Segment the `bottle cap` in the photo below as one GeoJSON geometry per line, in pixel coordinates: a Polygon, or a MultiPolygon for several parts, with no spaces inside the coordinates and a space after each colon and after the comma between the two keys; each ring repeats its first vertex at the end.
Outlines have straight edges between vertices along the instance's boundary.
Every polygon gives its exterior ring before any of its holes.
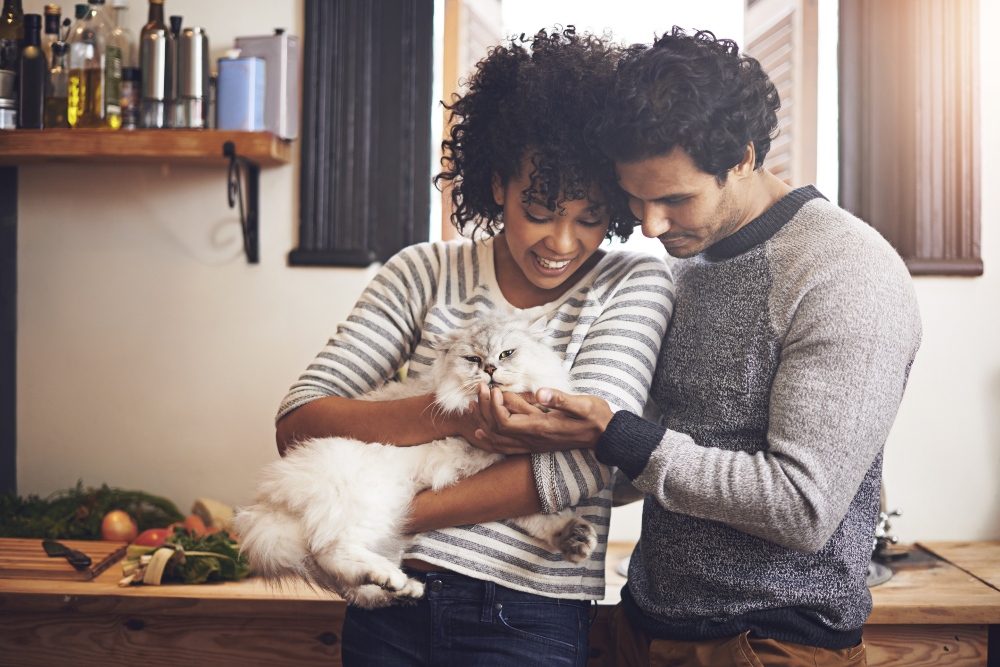
{"type": "Polygon", "coordinates": [[[105,0],[88,0],[89,4],[93,5],[96,4],[102,5],[105,4],[105,0]]]}
{"type": "Polygon", "coordinates": [[[76,4],[75,7],[75,15],[77,19],[81,19],[87,14],[89,10],[89,6],[86,4],[76,4]]]}
{"type": "Polygon", "coordinates": [[[56,4],[46,4],[44,8],[44,14],[49,15],[61,15],[61,7],[56,4]]]}
{"type": "Polygon", "coordinates": [[[141,69],[136,67],[124,67],[122,70],[122,77],[123,81],[133,82],[137,83],[141,81],[141,69]]]}
{"type": "Polygon", "coordinates": [[[57,41],[52,43],[51,47],[53,54],[58,55],[64,55],[67,50],[67,44],[61,41],[57,41]]]}
{"type": "Polygon", "coordinates": [[[183,17],[181,16],[175,15],[169,17],[169,22],[171,27],[171,31],[176,38],[180,34],[182,25],[183,17]]]}
{"type": "Polygon", "coordinates": [[[112,4],[112,8],[128,8],[129,4],[128,0],[114,0],[112,4]]]}
{"type": "Polygon", "coordinates": [[[24,14],[23,22],[24,28],[26,33],[33,30],[41,30],[42,20],[42,16],[38,14],[24,14]]]}

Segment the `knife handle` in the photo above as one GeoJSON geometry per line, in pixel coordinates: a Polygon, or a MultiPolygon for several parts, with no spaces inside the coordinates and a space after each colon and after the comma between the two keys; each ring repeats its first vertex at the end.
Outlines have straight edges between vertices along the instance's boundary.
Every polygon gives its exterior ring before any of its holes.
{"type": "Polygon", "coordinates": [[[81,551],[77,550],[70,550],[65,556],[68,562],[76,569],[85,569],[92,564],[92,559],[81,551]]]}

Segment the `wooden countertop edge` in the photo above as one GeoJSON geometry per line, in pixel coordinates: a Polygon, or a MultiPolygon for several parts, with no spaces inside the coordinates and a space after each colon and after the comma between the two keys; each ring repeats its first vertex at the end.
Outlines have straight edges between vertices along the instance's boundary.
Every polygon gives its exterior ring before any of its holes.
{"type": "Polygon", "coordinates": [[[948,562],[993,589],[1000,591],[1000,540],[989,540],[985,541],[948,541],[918,542],[917,546],[948,562]],[[975,552],[974,556],[970,560],[969,551],[975,552]],[[981,554],[987,552],[986,558],[981,554]]]}
{"type": "MultiPolygon", "coordinates": [[[[202,614],[222,614],[241,617],[295,614],[310,616],[337,616],[342,614],[347,604],[335,596],[300,585],[273,591],[262,582],[253,578],[236,583],[189,586],[180,585],[116,587],[121,571],[113,567],[92,581],[50,581],[19,579],[0,579],[0,615],[25,611],[179,615],[202,614]]],[[[866,624],[873,625],[967,625],[1000,624],[1000,592],[944,560],[937,560],[924,568],[908,569],[902,566],[889,583],[873,589],[874,607],[866,624]],[[943,592],[934,603],[925,602],[920,591],[923,580],[937,584],[943,592]]],[[[612,568],[631,550],[617,544],[608,556],[609,582],[607,599],[599,604],[608,608],[616,602],[623,579],[611,574],[612,568]]]]}

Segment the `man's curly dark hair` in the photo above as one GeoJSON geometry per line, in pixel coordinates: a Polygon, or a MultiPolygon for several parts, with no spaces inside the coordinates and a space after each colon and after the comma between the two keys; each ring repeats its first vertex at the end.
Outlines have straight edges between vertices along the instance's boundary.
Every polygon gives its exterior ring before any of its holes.
{"type": "Polygon", "coordinates": [[[450,180],[452,187],[450,194],[454,207],[452,221],[461,232],[469,224],[493,237],[502,227],[502,207],[495,203],[492,187],[494,173],[499,174],[504,185],[519,176],[525,157],[531,157],[530,186],[522,192],[524,204],[534,200],[554,212],[566,202],[588,198],[596,203],[603,198],[610,216],[609,237],[628,238],[636,221],[617,185],[613,164],[585,134],[603,107],[622,48],[606,37],[577,33],[572,25],[562,29],[539,31],[533,38],[515,37],[489,51],[469,79],[468,91],[448,105],[452,122],[450,137],[443,141],[442,172],[435,177],[435,184],[450,180]]]}
{"type": "Polygon", "coordinates": [[[728,171],[742,160],[749,142],[754,144],[755,169],[761,167],[777,129],[777,111],[781,107],[778,92],[756,59],[741,53],[736,43],[727,39],[717,39],[711,31],[700,31],[688,36],[682,28],[674,26],[670,33],[662,36],[651,46],[633,45],[621,59],[612,93],[608,96],[604,112],[594,128],[598,143],[606,153],[616,161],[633,162],[668,153],[676,146],[681,146],[700,169],[715,176],[720,185],[725,183],[728,171]]]}

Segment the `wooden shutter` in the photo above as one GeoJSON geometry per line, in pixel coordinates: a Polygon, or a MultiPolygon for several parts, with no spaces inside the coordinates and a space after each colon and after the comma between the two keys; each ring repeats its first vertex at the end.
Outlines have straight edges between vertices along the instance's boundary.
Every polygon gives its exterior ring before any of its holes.
{"type": "MultiPolygon", "coordinates": [[[[502,37],[501,0],[445,0],[444,38],[442,75],[443,79],[443,99],[450,102],[456,94],[461,94],[465,89],[464,82],[474,70],[478,61],[485,57],[490,47],[500,44],[502,37]]],[[[449,184],[442,182],[442,209],[441,226],[443,239],[457,238],[459,234],[449,219],[453,211],[449,184]]],[[[442,109],[444,116],[443,137],[448,137],[450,132],[449,111],[442,109]]]]}
{"type": "Polygon", "coordinates": [[[983,269],[980,248],[980,157],[978,0],[840,0],[840,181],[841,205],[871,224],[893,244],[914,275],[982,275],[983,269]]]}
{"type": "Polygon", "coordinates": [[[744,19],[744,50],[758,60],[777,88],[782,104],[778,114],[779,134],[773,141],[764,165],[779,178],[794,187],[814,183],[816,178],[817,128],[818,23],[817,0],[747,0],[744,19]]]}
{"type": "Polygon", "coordinates": [[[433,0],[305,0],[303,115],[301,158],[299,246],[289,254],[290,265],[364,266],[385,260],[404,247],[428,238],[430,210],[430,130],[433,36],[433,0]]]}

